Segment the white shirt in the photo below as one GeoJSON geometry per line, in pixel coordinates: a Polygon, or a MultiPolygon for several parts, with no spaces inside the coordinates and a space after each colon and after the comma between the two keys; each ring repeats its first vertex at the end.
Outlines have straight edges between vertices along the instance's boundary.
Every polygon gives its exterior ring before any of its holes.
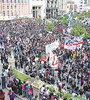
{"type": "Polygon", "coordinates": [[[46,95],[49,95],[49,90],[46,90],[46,95]]]}
{"type": "Polygon", "coordinates": [[[41,89],[42,94],[43,93],[45,88],[43,86],[41,89]]]}

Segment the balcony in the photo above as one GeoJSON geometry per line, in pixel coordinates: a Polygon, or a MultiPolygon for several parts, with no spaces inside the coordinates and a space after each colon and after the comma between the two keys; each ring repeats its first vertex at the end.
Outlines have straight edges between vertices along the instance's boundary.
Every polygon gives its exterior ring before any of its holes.
{"type": "Polygon", "coordinates": [[[46,9],[49,9],[54,10],[59,8],[57,7],[46,7],[46,9]]]}

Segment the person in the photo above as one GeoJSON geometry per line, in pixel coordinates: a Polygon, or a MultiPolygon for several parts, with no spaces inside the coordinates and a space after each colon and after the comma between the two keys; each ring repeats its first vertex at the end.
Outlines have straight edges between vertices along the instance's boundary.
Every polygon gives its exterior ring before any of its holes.
{"type": "Polygon", "coordinates": [[[37,95],[33,98],[31,99],[33,100],[39,100],[38,97],[38,95],[37,95]]]}
{"type": "Polygon", "coordinates": [[[45,85],[43,85],[40,91],[42,92],[40,93],[43,93],[45,88],[45,85]]]}
{"type": "Polygon", "coordinates": [[[4,74],[3,73],[1,77],[2,83],[2,89],[5,89],[6,87],[6,82],[4,74]]]}
{"type": "Polygon", "coordinates": [[[50,100],[54,100],[54,96],[52,92],[50,95],[50,100]]]}
{"type": "Polygon", "coordinates": [[[90,91],[86,91],[86,99],[89,100],[90,100],[90,91]]]}
{"type": "Polygon", "coordinates": [[[25,87],[26,83],[25,80],[22,86],[22,96],[25,97],[25,87]]]}
{"type": "Polygon", "coordinates": [[[1,88],[0,91],[0,100],[5,100],[5,93],[1,88]]]}
{"type": "Polygon", "coordinates": [[[8,76],[11,77],[12,75],[12,73],[10,69],[8,71],[8,76]]]}
{"type": "Polygon", "coordinates": [[[47,86],[46,95],[49,96],[49,92],[50,92],[48,87],[47,86]]]}
{"type": "Polygon", "coordinates": [[[11,88],[8,93],[10,100],[14,100],[15,95],[13,91],[11,91],[11,88]]]}
{"type": "Polygon", "coordinates": [[[28,92],[29,86],[27,82],[25,88],[26,96],[28,99],[28,92]]]}
{"type": "Polygon", "coordinates": [[[2,73],[5,77],[6,79],[8,76],[8,75],[6,71],[4,70],[6,69],[2,69],[2,73]]]}
{"type": "Polygon", "coordinates": [[[32,86],[30,86],[30,89],[29,87],[28,92],[30,100],[32,100],[33,90],[32,86]]]}

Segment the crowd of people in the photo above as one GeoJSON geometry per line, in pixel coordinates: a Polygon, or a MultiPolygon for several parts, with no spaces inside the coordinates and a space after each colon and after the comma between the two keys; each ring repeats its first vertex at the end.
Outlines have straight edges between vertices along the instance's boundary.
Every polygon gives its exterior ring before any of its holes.
{"type": "MultiPolygon", "coordinates": [[[[87,40],[84,40],[83,45],[81,49],[77,49],[73,52],[74,51],[64,49],[63,42],[64,44],[64,38],[65,34],[63,34],[63,31],[57,31],[56,29],[51,32],[46,31],[44,27],[45,25],[44,23],[38,25],[35,20],[21,20],[23,21],[18,21],[10,23],[11,22],[4,22],[0,24],[0,42],[1,48],[4,44],[4,48],[0,49],[1,57],[1,63],[3,64],[3,68],[5,68],[1,71],[3,72],[1,79],[2,77],[2,80],[5,80],[5,77],[7,77],[6,71],[4,70],[8,69],[8,57],[13,53],[15,60],[15,65],[16,69],[21,70],[19,69],[24,69],[24,70],[26,74],[31,76],[32,77],[36,77],[37,75],[37,70],[35,58],[38,57],[39,57],[38,64],[39,69],[38,74],[41,80],[50,84],[58,84],[59,81],[62,82],[62,88],[63,88],[71,94],[74,93],[83,97],[89,93],[90,94],[90,57],[89,52],[90,54],[89,45],[89,44],[87,40]],[[41,54],[45,55],[46,54],[45,50],[45,46],[48,44],[49,44],[58,39],[59,39],[60,45],[54,52],[55,52],[57,56],[59,61],[58,68],[53,70],[49,64],[49,59],[42,64],[40,57],[41,54]],[[58,76],[55,76],[55,72],[59,73],[58,74],[58,76]]],[[[65,33],[68,34],[67,28],[68,30],[68,26],[67,24],[63,24],[60,22],[54,22],[54,25],[62,30],[64,29],[65,33]]],[[[2,89],[5,88],[6,81],[4,81],[2,88],[2,89]]],[[[23,97],[25,95],[23,89],[25,88],[23,85],[22,93],[23,97]]],[[[27,93],[27,89],[26,92],[26,96],[28,96],[27,93]]],[[[90,95],[89,96],[88,98],[90,99],[90,95]]],[[[89,29],[88,27],[87,30],[89,29]]]]}

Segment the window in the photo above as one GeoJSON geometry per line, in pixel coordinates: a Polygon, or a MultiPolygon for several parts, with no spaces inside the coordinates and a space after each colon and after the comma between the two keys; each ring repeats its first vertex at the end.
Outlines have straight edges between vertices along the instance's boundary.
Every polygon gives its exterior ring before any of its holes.
{"type": "Polygon", "coordinates": [[[33,7],[33,11],[35,8],[36,7],[33,7]]]}
{"type": "Polygon", "coordinates": [[[18,2],[15,0],[15,4],[16,3],[18,2]]]}
{"type": "Polygon", "coordinates": [[[55,3],[55,7],[56,9],[57,2],[56,0],[55,3]]]}
{"type": "Polygon", "coordinates": [[[13,3],[13,0],[11,0],[11,3],[13,3]]]}
{"type": "Polygon", "coordinates": [[[84,0],[84,4],[87,4],[87,0],[84,0]]]}
{"type": "Polygon", "coordinates": [[[3,9],[5,9],[5,6],[3,6],[3,9]]]}
{"type": "Polygon", "coordinates": [[[18,3],[20,3],[20,0],[18,0],[18,3]]]}
{"type": "Polygon", "coordinates": [[[53,1],[51,1],[51,7],[53,7],[53,1]]]}
{"type": "Polygon", "coordinates": [[[16,4],[15,7],[16,9],[16,4]]]}
{"type": "Polygon", "coordinates": [[[9,0],[5,0],[7,1],[8,4],[9,2],[9,0]]]}
{"type": "Polygon", "coordinates": [[[27,0],[25,0],[25,3],[27,3],[27,0]]]}
{"type": "Polygon", "coordinates": [[[9,11],[7,11],[7,15],[9,16],[9,11]]]}
{"type": "Polygon", "coordinates": [[[13,16],[13,12],[11,10],[11,16],[13,16]]]}
{"type": "Polygon", "coordinates": [[[47,7],[49,7],[49,1],[47,1],[47,7]]]}
{"type": "Polygon", "coordinates": [[[9,6],[7,6],[7,9],[9,9],[9,6]]]}
{"type": "Polygon", "coordinates": [[[11,4],[11,9],[13,9],[13,6],[11,4]]]}
{"type": "Polygon", "coordinates": [[[73,9],[73,5],[70,5],[70,9],[74,10],[73,9]]]}
{"type": "Polygon", "coordinates": [[[3,11],[3,16],[5,16],[5,11],[3,11]]]}
{"type": "Polygon", "coordinates": [[[2,0],[2,3],[4,3],[4,0],[2,0]]]}

